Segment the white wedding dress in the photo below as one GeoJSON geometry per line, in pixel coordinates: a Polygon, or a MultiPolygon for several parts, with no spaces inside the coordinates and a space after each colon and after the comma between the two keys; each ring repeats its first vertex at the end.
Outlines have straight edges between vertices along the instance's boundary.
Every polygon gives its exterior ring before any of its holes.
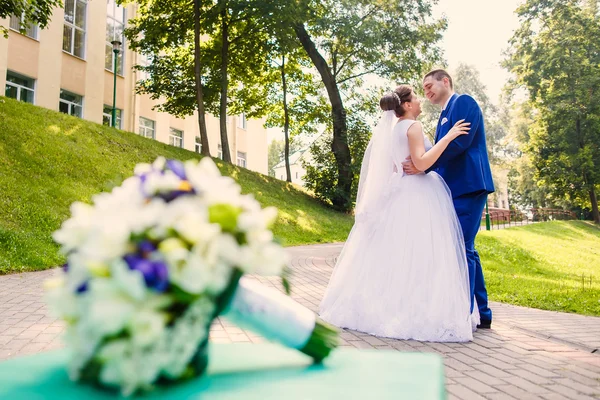
{"type": "MultiPolygon", "coordinates": [[[[467,263],[462,233],[449,190],[441,177],[434,172],[410,176],[403,173],[401,164],[410,154],[407,134],[408,128],[416,121],[400,120],[391,131],[391,157],[398,172],[392,174],[377,200],[376,206],[357,215],[354,226],[339,257],[320,307],[320,317],[334,325],[382,337],[439,342],[463,342],[472,340],[474,327],[478,322],[478,315],[471,316],[467,263]]],[[[431,148],[431,143],[425,138],[426,149],[431,148]]]]}

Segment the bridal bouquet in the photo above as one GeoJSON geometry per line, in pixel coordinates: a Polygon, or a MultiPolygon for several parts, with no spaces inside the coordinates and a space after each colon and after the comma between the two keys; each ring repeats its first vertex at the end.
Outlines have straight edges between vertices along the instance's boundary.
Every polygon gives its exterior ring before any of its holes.
{"type": "Polygon", "coordinates": [[[149,389],[163,381],[175,381],[203,374],[208,364],[207,352],[209,329],[213,320],[221,315],[270,339],[299,350],[320,362],[336,346],[337,332],[316,318],[313,313],[276,290],[267,288],[243,276],[247,273],[282,277],[284,286],[289,289],[285,276],[287,257],[282,247],[274,242],[270,226],[275,221],[277,210],[271,207],[263,209],[251,195],[243,195],[233,179],[222,176],[212,160],[181,162],[159,158],[152,165],[142,164],[136,167],[135,174],[110,193],[95,195],[92,205],[75,202],[71,208],[72,215],[53,236],[68,257],[61,276],[46,283],[48,300],[52,309],[67,323],[66,342],[72,352],[69,367],[71,378],[117,388],[125,395],[149,389]]]}

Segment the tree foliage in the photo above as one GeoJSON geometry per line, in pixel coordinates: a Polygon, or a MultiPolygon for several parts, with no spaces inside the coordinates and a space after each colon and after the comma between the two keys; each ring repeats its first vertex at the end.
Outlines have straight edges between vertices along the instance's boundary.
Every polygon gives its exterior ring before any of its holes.
{"type": "MultiPolygon", "coordinates": [[[[50,21],[55,8],[63,6],[61,0],[4,0],[0,2],[0,19],[7,18],[13,15],[22,16],[20,30],[23,34],[29,26],[36,25],[41,29],[45,29],[50,21]]],[[[0,31],[7,39],[8,33],[6,27],[0,25],[0,31]]]]}
{"type": "MultiPolygon", "coordinates": [[[[220,140],[225,161],[232,162],[227,132],[227,115],[246,113],[247,117],[261,117],[268,111],[267,96],[270,46],[269,19],[262,16],[264,2],[233,0],[222,1],[200,0],[193,1],[173,0],[158,2],[147,0],[135,0],[139,7],[138,15],[130,21],[126,33],[131,48],[151,58],[149,65],[138,65],[137,68],[148,73],[150,77],[138,83],[138,91],[149,95],[160,102],[158,109],[181,117],[192,115],[196,110],[201,117],[205,110],[220,118],[220,140]],[[198,26],[195,26],[195,10],[199,10],[198,26]],[[202,85],[196,85],[198,80],[197,74],[202,85]]],[[[204,127],[199,122],[202,139],[206,136],[204,127]]]]}
{"type": "Polygon", "coordinates": [[[445,20],[431,21],[431,2],[424,0],[408,0],[401,2],[362,0],[327,0],[323,1],[309,0],[295,1],[289,0],[290,8],[295,9],[295,17],[292,21],[296,35],[320,75],[331,106],[332,131],[331,150],[335,159],[336,177],[333,188],[328,188],[329,198],[334,208],[347,211],[351,209],[353,201],[354,169],[349,141],[349,123],[343,93],[353,90],[358,86],[354,80],[365,76],[374,75],[406,82],[415,80],[432,63],[439,60],[440,51],[436,44],[441,38],[441,31],[446,27],[445,20]]]}
{"type": "MultiPolygon", "coordinates": [[[[347,99],[348,142],[352,160],[351,169],[353,182],[350,194],[353,208],[358,188],[359,175],[363,157],[372,133],[374,124],[370,123],[373,115],[378,115],[378,101],[382,93],[378,91],[365,95],[356,93],[347,99]]],[[[332,125],[330,121],[325,131],[310,147],[310,162],[305,161],[303,165],[306,171],[304,179],[306,187],[313,192],[322,201],[326,204],[331,205],[334,198],[338,176],[335,157],[331,150],[331,135],[332,125]]]]}
{"type": "Polygon", "coordinates": [[[572,0],[529,0],[517,10],[523,25],[514,33],[505,66],[516,75],[516,85],[527,88],[531,107],[535,110],[533,124],[529,130],[530,140],[525,152],[530,156],[535,170],[534,179],[538,185],[545,187],[553,198],[570,204],[591,208],[594,221],[600,223],[596,193],[600,182],[600,43],[597,39],[600,34],[600,23],[595,2],[572,0]]]}

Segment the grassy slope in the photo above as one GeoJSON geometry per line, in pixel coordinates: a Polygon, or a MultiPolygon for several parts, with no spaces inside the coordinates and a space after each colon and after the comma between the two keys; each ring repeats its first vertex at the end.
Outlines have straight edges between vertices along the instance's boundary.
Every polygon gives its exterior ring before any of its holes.
{"type": "MultiPolygon", "coordinates": [[[[179,149],[129,133],[116,130],[44,109],[2,98],[0,102],[0,274],[49,268],[63,262],[50,235],[69,216],[69,205],[75,200],[88,201],[92,195],[109,188],[131,174],[136,163],[153,161],[159,155],[182,160],[199,157],[194,153],[179,149]]],[[[600,315],[600,229],[584,222],[553,222],[482,233],[478,237],[478,246],[484,266],[491,299],[525,306],[595,315],[600,315]]],[[[280,208],[280,218],[274,232],[286,245],[344,241],[353,221],[351,217],[331,211],[292,186],[268,177],[221,163],[221,170],[238,180],[245,193],[253,193],[263,205],[272,205],[280,208]]]]}
{"type": "MultiPolygon", "coordinates": [[[[6,98],[0,98],[0,274],[43,269],[59,265],[62,261],[50,236],[69,215],[69,205],[75,201],[89,201],[92,195],[110,188],[132,174],[134,166],[140,162],[151,162],[159,155],[182,160],[199,157],[199,155],[135,135],[6,98]]],[[[293,186],[272,178],[219,162],[220,171],[237,179],[245,193],[253,193],[263,206],[272,205],[280,208],[280,218],[274,233],[287,245],[340,241],[344,240],[353,222],[351,217],[330,210],[293,186]]]]}
{"type": "Polygon", "coordinates": [[[478,235],[477,246],[481,257],[489,293],[491,300],[537,308],[600,316],[600,228],[589,223],[577,221],[569,222],[549,222],[514,228],[482,233],[478,235]]]}

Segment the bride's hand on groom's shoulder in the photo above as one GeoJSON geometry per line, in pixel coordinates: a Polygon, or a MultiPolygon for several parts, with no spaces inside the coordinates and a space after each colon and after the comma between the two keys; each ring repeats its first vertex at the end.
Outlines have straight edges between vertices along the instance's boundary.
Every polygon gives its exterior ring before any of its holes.
{"type": "Polygon", "coordinates": [[[462,119],[458,121],[457,121],[445,137],[449,137],[449,140],[452,140],[462,135],[465,135],[469,133],[471,123],[469,122],[463,122],[466,120],[462,119]]]}

